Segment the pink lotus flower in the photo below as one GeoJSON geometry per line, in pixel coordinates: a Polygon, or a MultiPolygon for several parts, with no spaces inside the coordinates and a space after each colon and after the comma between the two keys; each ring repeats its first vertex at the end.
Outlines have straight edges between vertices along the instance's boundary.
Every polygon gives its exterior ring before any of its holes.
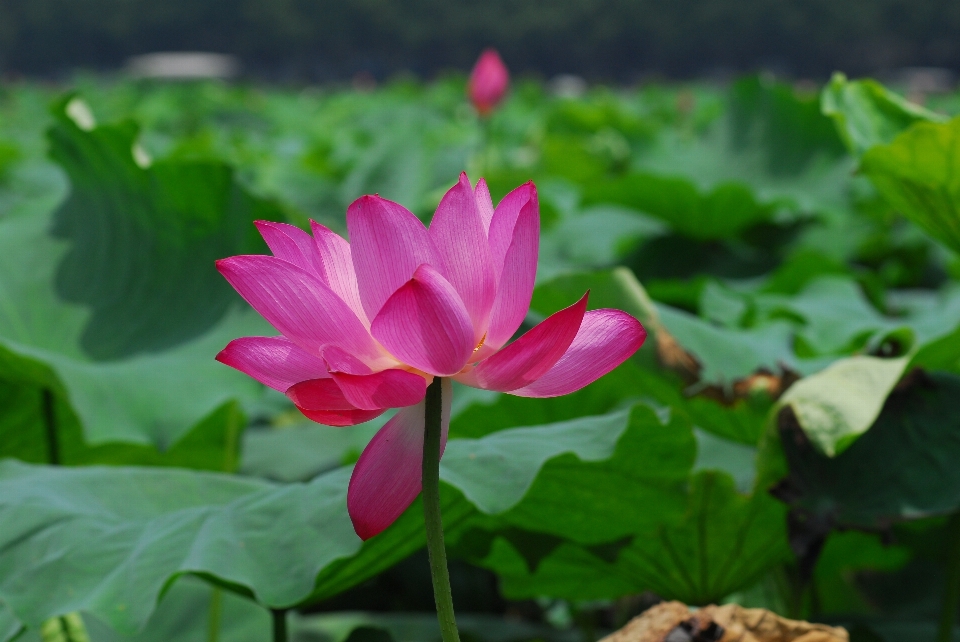
{"type": "Polygon", "coordinates": [[[502,99],[509,85],[509,72],[496,50],[488,49],[482,53],[471,72],[468,82],[468,96],[481,116],[489,114],[502,99]]]}
{"type": "Polygon", "coordinates": [[[443,198],[428,229],[403,206],[376,196],[363,196],[349,207],[346,218],[350,242],[312,221],[312,236],[291,225],[268,222],[256,223],[274,256],[237,256],[217,261],[218,269],[238,292],[283,335],[275,337],[245,337],[232,341],[216,359],[287,395],[306,417],[323,424],[342,427],[371,420],[391,408],[401,409],[372,439],[355,466],[348,492],[348,508],[357,533],[366,540],[389,526],[420,493],[425,419],[424,400],[427,385],[435,376],[444,378],[441,453],[446,441],[451,397],[449,378],[470,386],[527,397],[553,397],[576,391],[617,367],[640,347],[647,334],[638,321],[620,310],[586,310],[588,296],[549,317],[512,343],[508,343],[526,316],[534,288],[539,242],[539,209],[535,186],[530,182],[515,189],[494,208],[484,179],[473,189],[465,173],[443,198]]]}

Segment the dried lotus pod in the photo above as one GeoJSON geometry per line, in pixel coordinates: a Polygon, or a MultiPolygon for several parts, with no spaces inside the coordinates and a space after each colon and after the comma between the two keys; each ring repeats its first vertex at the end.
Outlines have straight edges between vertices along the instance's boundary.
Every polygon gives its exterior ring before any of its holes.
{"type": "Polygon", "coordinates": [[[747,609],[734,604],[722,606],[709,606],[693,611],[679,602],[665,602],[651,608],[627,624],[623,629],[604,638],[601,642],[849,642],[849,636],[845,629],[783,618],[765,609],[747,609]]]}

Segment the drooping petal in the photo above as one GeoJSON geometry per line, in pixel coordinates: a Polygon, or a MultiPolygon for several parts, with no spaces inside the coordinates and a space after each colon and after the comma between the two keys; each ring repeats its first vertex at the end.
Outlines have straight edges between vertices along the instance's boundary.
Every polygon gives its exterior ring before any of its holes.
{"type": "Polygon", "coordinates": [[[321,424],[340,427],[359,424],[374,418],[385,412],[387,408],[382,408],[370,410],[358,409],[349,402],[340,388],[332,378],[302,381],[286,391],[287,395],[307,418],[321,424]]]}
{"type": "Polygon", "coordinates": [[[455,378],[462,383],[480,388],[505,392],[529,385],[547,373],[567,351],[577,335],[586,311],[588,294],[576,303],[553,314],[521,337],[495,354],[481,362],[472,370],[455,378]]]}
{"type": "Polygon", "coordinates": [[[329,377],[324,361],[319,357],[312,355],[284,337],[242,337],[232,341],[216,356],[217,360],[246,374],[268,386],[282,392],[301,381],[329,377]]]}
{"type": "Polygon", "coordinates": [[[353,310],[364,325],[369,327],[369,321],[360,299],[358,284],[349,243],[333,231],[311,220],[310,222],[313,235],[313,242],[318,253],[320,266],[319,271],[324,282],[353,310]]]}
{"type": "MultiPolygon", "coordinates": [[[[422,401],[416,405],[401,409],[374,437],[364,450],[354,469],[349,486],[347,498],[348,510],[356,532],[364,540],[371,538],[390,526],[416,498],[421,490],[424,430],[425,424],[425,403],[422,401]]],[[[446,445],[453,388],[447,379],[442,382],[443,407],[442,414],[441,454],[446,445]]]]}
{"type": "Polygon", "coordinates": [[[477,200],[466,173],[461,173],[458,183],[447,192],[439,203],[429,229],[429,234],[440,261],[441,272],[458,293],[471,319],[474,330],[474,345],[480,342],[485,332],[496,289],[496,281],[487,238],[477,200]]]}
{"type": "Polygon", "coordinates": [[[585,386],[611,371],[632,355],[643,344],[647,333],[638,320],[621,310],[601,309],[586,312],[576,337],[564,355],[546,374],[536,381],[522,388],[510,391],[509,394],[526,397],[552,397],[568,394],[585,386]]]}
{"type": "Polygon", "coordinates": [[[439,272],[429,265],[421,265],[412,278],[388,299],[371,325],[371,333],[394,357],[415,368],[437,376],[450,376],[461,370],[473,352],[474,345],[474,332],[468,313],[454,288],[439,272]]]}
{"type": "Polygon", "coordinates": [[[278,258],[258,255],[230,257],[217,262],[217,268],[246,301],[281,333],[308,351],[320,356],[320,348],[328,344],[337,346],[365,361],[382,359],[382,351],[350,308],[314,274],[278,258]]]}
{"type": "Polygon", "coordinates": [[[376,196],[363,196],[352,203],[347,210],[347,225],[352,251],[352,258],[359,286],[359,296],[368,319],[374,319],[388,298],[409,280],[420,265],[426,263],[433,265],[438,264],[427,230],[419,219],[403,206],[376,196]]]}
{"type": "Polygon", "coordinates": [[[426,381],[422,376],[399,369],[390,369],[367,375],[356,375],[332,371],[331,376],[337,384],[348,402],[358,408],[366,410],[389,408],[396,408],[414,405],[423,399],[426,392],[426,381]]]}
{"type": "Polygon", "coordinates": [[[483,225],[485,233],[489,233],[490,226],[494,212],[492,201],[488,186],[484,178],[480,178],[477,183],[475,190],[475,196],[483,225]]]}
{"type": "Polygon", "coordinates": [[[539,211],[534,191],[534,198],[526,202],[519,212],[512,230],[512,240],[506,251],[499,279],[498,288],[488,327],[485,343],[476,357],[483,358],[497,350],[509,340],[521,325],[528,311],[532,297],[535,282],[539,245],[539,211]]]}
{"type": "Polygon", "coordinates": [[[255,224],[274,256],[294,264],[310,273],[320,276],[321,265],[314,241],[308,234],[299,228],[289,224],[266,221],[256,221],[255,224]]]}

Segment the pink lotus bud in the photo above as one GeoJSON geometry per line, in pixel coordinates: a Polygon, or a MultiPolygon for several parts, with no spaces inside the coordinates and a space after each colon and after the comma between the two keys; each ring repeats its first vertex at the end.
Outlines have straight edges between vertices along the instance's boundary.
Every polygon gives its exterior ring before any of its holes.
{"type": "Polygon", "coordinates": [[[481,116],[488,115],[502,99],[509,85],[509,72],[496,50],[491,48],[484,51],[476,63],[470,75],[468,83],[468,96],[481,116]]]}

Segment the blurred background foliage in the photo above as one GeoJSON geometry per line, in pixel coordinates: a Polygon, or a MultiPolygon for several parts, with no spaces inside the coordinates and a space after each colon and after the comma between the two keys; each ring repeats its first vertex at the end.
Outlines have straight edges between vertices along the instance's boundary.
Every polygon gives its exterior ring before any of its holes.
{"type": "Polygon", "coordinates": [[[930,94],[919,107],[878,83],[836,76],[822,88],[782,82],[765,73],[730,82],[650,83],[630,89],[598,85],[572,97],[534,80],[519,81],[492,117],[482,121],[468,104],[459,75],[427,83],[399,77],[376,88],[148,81],[75,75],[70,90],[26,80],[0,85],[0,456],[0,640],[32,640],[40,623],[85,626],[93,641],[208,639],[213,621],[226,642],[264,639],[272,613],[289,617],[295,640],[431,640],[434,633],[418,503],[385,533],[362,545],[350,528],[343,503],[350,467],[383,420],[346,430],[304,422],[285,398],[212,360],[231,337],[273,332],[216,277],[213,257],[264,250],[250,222],[260,217],[305,225],[310,217],[344,233],[344,209],[360,194],[376,192],[405,204],[426,222],[461,169],[488,179],[495,200],[526,179],[538,183],[543,229],[537,286],[527,327],[591,290],[590,307],[619,307],[641,317],[651,337],[636,357],[593,385],[568,397],[536,401],[457,388],[442,479],[455,597],[465,630],[477,640],[591,640],[664,597],[699,604],[727,600],[852,626],[855,640],[934,640],[960,571],[947,563],[960,536],[956,394],[960,391],[960,306],[956,175],[958,93],[930,94]]]}

